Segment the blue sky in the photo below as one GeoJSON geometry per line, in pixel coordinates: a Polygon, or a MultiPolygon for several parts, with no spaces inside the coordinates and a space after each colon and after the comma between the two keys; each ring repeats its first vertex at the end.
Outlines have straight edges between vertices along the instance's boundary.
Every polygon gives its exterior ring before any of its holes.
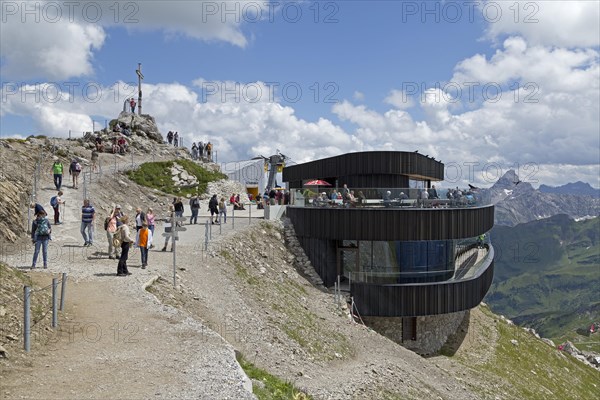
{"type": "Polygon", "coordinates": [[[187,141],[212,139],[223,161],[241,160],[280,149],[298,162],[352,151],[371,150],[420,150],[448,163],[478,163],[481,174],[462,180],[486,184],[485,168],[506,169],[535,163],[538,171],[531,183],[561,184],[580,179],[599,187],[599,35],[597,2],[529,2],[297,1],[243,1],[226,3],[240,11],[227,14],[222,1],[119,2],[119,16],[115,16],[114,2],[77,1],[71,20],[65,7],[58,18],[49,2],[29,2],[38,5],[39,22],[30,14],[24,14],[23,2],[2,1],[1,52],[2,108],[0,114],[0,133],[3,137],[36,134],[62,136],[91,129],[91,122],[116,118],[125,97],[133,93],[121,84],[134,81],[136,64],[142,61],[145,78],[144,111],[154,115],[161,131],[178,130],[187,141]],[[95,102],[82,95],[84,85],[100,88],[102,96],[95,102]],[[48,101],[49,85],[62,92],[59,101],[48,101]],[[255,23],[249,10],[261,9],[261,19],[255,23]],[[73,98],[67,96],[69,83],[78,85],[73,98]],[[215,91],[221,87],[232,90],[225,98],[215,91]],[[96,9],[102,9],[102,18],[94,19],[96,9]],[[127,14],[138,22],[126,21],[127,14]]]}

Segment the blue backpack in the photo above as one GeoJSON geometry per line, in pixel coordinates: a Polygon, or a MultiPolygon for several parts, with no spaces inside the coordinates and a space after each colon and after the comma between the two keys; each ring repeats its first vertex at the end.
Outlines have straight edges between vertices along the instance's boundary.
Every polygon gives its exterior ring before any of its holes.
{"type": "Polygon", "coordinates": [[[36,233],[37,236],[49,236],[51,231],[49,223],[47,219],[43,218],[43,219],[39,220],[37,224],[36,233]]]}
{"type": "Polygon", "coordinates": [[[58,200],[57,196],[55,196],[50,199],[50,203],[51,207],[55,208],[58,207],[59,203],[58,205],[58,200]]]}

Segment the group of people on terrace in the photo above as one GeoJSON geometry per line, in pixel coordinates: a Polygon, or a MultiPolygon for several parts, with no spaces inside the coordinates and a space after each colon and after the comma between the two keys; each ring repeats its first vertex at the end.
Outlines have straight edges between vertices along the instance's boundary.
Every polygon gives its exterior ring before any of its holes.
{"type": "Polygon", "coordinates": [[[444,199],[434,184],[428,188],[392,188],[388,189],[382,188],[364,188],[353,190],[349,189],[346,183],[340,190],[332,189],[328,192],[314,193],[306,188],[303,196],[308,200],[308,204],[317,207],[343,207],[347,208],[364,207],[418,207],[422,208],[457,207],[471,206],[477,203],[475,191],[471,189],[461,190],[457,187],[456,189],[448,189],[444,199]]]}

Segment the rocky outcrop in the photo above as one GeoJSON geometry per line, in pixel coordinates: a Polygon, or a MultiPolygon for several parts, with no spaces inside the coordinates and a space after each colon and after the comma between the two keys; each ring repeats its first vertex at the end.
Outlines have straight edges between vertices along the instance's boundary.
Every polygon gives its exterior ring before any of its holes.
{"type": "Polygon", "coordinates": [[[197,186],[199,182],[196,176],[190,174],[186,171],[184,167],[176,163],[175,162],[171,168],[172,181],[176,187],[185,188],[189,188],[197,186]]]}
{"type": "Polygon", "coordinates": [[[319,287],[323,287],[323,281],[314,268],[311,262],[305,253],[301,245],[296,236],[293,225],[288,218],[283,218],[284,236],[287,248],[290,253],[288,257],[287,261],[293,264],[298,272],[302,274],[310,280],[312,284],[319,287]]]}
{"type": "Polygon", "coordinates": [[[164,143],[164,140],[157,126],[154,118],[147,114],[140,115],[127,112],[121,112],[116,120],[111,121],[110,126],[111,128],[118,122],[129,127],[133,134],[145,138],[152,140],[158,143],[164,143]]]}

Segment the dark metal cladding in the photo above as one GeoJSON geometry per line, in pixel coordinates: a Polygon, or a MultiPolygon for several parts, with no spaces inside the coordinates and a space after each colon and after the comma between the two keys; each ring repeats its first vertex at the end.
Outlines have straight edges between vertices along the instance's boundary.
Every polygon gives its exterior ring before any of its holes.
{"type": "Polygon", "coordinates": [[[444,179],[444,164],[416,152],[374,151],[350,153],[287,167],[283,171],[283,182],[289,182],[291,188],[301,188],[302,180],[311,179],[321,179],[328,180],[333,185],[337,179],[340,185],[344,183],[354,187],[408,187],[408,178],[435,181],[440,181],[444,179]]]}
{"type": "Polygon", "coordinates": [[[478,305],[484,298],[493,280],[494,266],[493,259],[479,276],[463,281],[452,281],[424,284],[402,285],[382,285],[360,282],[352,282],[351,292],[360,315],[367,316],[402,317],[434,315],[468,310],[478,305]]]}
{"type": "Polygon", "coordinates": [[[480,207],[448,209],[444,208],[434,209],[359,209],[300,207],[288,207],[286,213],[293,224],[298,237],[305,237],[332,240],[361,240],[384,241],[407,240],[439,240],[458,239],[474,237],[489,231],[492,227],[494,222],[494,205],[480,207]]]}

